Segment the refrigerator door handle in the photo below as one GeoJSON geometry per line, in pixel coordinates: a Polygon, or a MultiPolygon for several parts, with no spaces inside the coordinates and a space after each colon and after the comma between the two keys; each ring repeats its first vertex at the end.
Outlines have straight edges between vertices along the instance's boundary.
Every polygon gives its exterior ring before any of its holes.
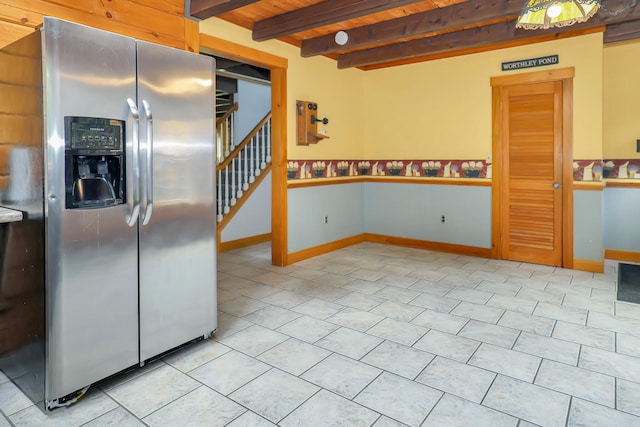
{"type": "Polygon", "coordinates": [[[132,227],[137,223],[140,207],[140,185],[139,145],[139,126],[140,116],[135,102],[132,98],[127,98],[127,102],[133,121],[133,129],[132,136],[133,146],[132,155],[133,159],[132,164],[133,179],[132,186],[132,197],[127,197],[127,202],[130,208],[130,215],[127,221],[128,226],[132,227]]]}
{"type": "Polygon", "coordinates": [[[145,205],[146,207],[143,216],[143,225],[147,225],[149,222],[152,214],[153,206],[153,117],[150,105],[145,99],[142,102],[146,119],[146,136],[147,140],[146,157],[146,201],[145,205]]]}

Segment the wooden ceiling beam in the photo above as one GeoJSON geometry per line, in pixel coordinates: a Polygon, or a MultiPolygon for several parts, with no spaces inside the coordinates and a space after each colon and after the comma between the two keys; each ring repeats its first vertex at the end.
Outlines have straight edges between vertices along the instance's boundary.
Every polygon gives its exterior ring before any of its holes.
{"type": "Polygon", "coordinates": [[[634,39],[640,38],[640,20],[638,21],[631,21],[615,24],[607,25],[606,30],[604,34],[604,43],[609,43],[634,39]]]}
{"type": "Polygon", "coordinates": [[[343,47],[335,43],[334,34],[330,34],[305,40],[301,43],[301,56],[306,57],[317,55],[323,55],[347,49],[356,49],[379,43],[389,42],[394,40],[454,29],[483,22],[489,22],[518,16],[523,6],[523,0],[470,0],[470,1],[411,15],[374,24],[345,30],[349,36],[348,41],[343,47]]]}
{"type": "Polygon", "coordinates": [[[339,22],[420,2],[422,0],[328,0],[255,22],[253,29],[253,39],[257,41],[263,41],[288,35],[339,22]]]}
{"type": "Polygon", "coordinates": [[[489,25],[398,43],[390,44],[365,50],[361,50],[339,55],[338,60],[338,68],[365,67],[370,65],[410,59],[450,51],[455,51],[508,42],[512,40],[522,40],[550,34],[556,34],[610,24],[626,22],[640,19],[640,7],[633,7],[615,16],[602,10],[592,19],[584,23],[567,27],[553,28],[546,30],[524,30],[515,28],[515,20],[507,21],[489,25]]]}
{"type": "Polygon", "coordinates": [[[421,56],[471,48],[503,42],[511,39],[531,37],[547,33],[554,33],[554,29],[529,32],[515,30],[515,20],[495,24],[429,37],[362,50],[339,55],[338,60],[338,68],[360,67],[374,64],[413,58],[421,56]]]}
{"type": "Polygon", "coordinates": [[[190,16],[201,19],[205,19],[222,14],[259,1],[260,0],[191,0],[190,9],[190,16]]]}
{"type": "Polygon", "coordinates": [[[556,33],[534,36],[530,38],[515,40],[510,40],[506,42],[452,51],[448,51],[411,58],[359,67],[359,69],[366,71],[424,62],[428,61],[467,55],[495,50],[503,49],[531,44],[568,38],[597,33],[604,33],[605,29],[604,25],[600,26],[564,32],[565,33],[556,33]]]}

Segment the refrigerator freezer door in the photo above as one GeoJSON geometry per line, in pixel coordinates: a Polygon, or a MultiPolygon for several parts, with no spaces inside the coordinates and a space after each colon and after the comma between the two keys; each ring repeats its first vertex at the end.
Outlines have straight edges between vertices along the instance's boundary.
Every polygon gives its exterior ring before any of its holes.
{"type": "MultiPolygon", "coordinates": [[[[135,40],[63,21],[45,18],[44,26],[45,170],[45,218],[46,262],[47,369],[45,398],[52,401],[128,367],[138,363],[138,310],[137,227],[129,227],[126,222],[130,210],[127,204],[95,209],[65,209],[65,116],[95,117],[128,120],[126,130],[130,130],[131,120],[125,99],[135,97],[136,85],[135,40]]],[[[127,131],[127,151],[131,152],[131,138],[127,131]]],[[[130,192],[130,174],[127,174],[127,192],[130,192]]]]}
{"type": "Polygon", "coordinates": [[[215,330],[217,326],[216,303],[216,288],[215,156],[214,66],[212,58],[138,41],[138,104],[140,112],[141,160],[140,263],[140,356],[143,361],[215,330]],[[151,160],[147,155],[151,145],[153,149],[151,160]],[[150,126],[149,114],[153,120],[150,126]]]}

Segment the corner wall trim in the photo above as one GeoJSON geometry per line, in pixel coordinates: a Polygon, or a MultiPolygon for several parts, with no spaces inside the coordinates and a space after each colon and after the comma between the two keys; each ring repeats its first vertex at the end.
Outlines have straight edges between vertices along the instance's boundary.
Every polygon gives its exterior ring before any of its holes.
{"type": "Polygon", "coordinates": [[[357,235],[309,248],[296,252],[288,254],[287,260],[287,264],[292,264],[309,258],[327,253],[353,245],[359,243],[366,241],[364,233],[357,235]]]}
{"type": "Polygon", "coordinates": [[[219,242],[219,252],[223,252],[241,248],[261,243],[268,242],[272,241],[272,233],[264,233],[266,234],[257,235],[226,242],[219,242]]]}
{"type": "Polygon", "coordinates": [[[604,258],[609,259],[623,261],[640,263],[640,252],[636,252],[619,250],[609,249],[604,249],[604,258]]]}
{"type": "Polygon", "coordinates": [[[573,269],[578,270],[590,272],[600,273],[604,273],[604,261],[583,260],[577,259],[573,259],[573,269]]]}
{"type": "Polygon", "coordinates": [[[288,263],[292,264],[303,260],[362,242],[372,242],[428,250],[480,257],[491,258],[491,249],[446,243],[428,241],[368,233],[364,233],[343,239],[313,247],[296,252],[288,254],[288,263]]]}
{"type": "MultiPolygon", "coordinates": [[[[367,233],[365,233],[288,254],[289,265],[315,256],[331,252],[340,249],[362,242],[371,242],[448,253],[486,258],[493,258],[491,248],[485,248],[438,242],[420,240],[407,238],[367,233]]],[[[573,259],[573,269],[578,270],[599,273],[604,273],[604,261],[600,261],[573,259]]],[[[640,262],[640,252],[630,252],[605,249],[605,258],[610,259],[616,259],[633,262],[640,262]]]]}
{"type": "Polygon", "coordinates": [[[452,253],[460,255],[474,256],[478,257],[491,258],[492,252],[491,248],[485,248],[470,246],[447,243],[428,241],[399,237],[375,234],[366,233],[365,237],[368,242],[384,243],[392,245],[401,246],[434,251],[452,253]]]}

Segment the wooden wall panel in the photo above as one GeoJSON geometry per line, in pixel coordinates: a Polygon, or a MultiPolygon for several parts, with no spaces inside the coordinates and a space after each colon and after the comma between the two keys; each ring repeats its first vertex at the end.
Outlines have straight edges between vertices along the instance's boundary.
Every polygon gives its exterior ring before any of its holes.
{"type": "Polygon", "coordinates": [[[26,56],[16,55],[13,51],[10,55],[8,51],[0,51],[0,64],[4,65],[0,78],[0,82],[9,84],[32,85],[37,85],[40,81],[40,71],[38,67],[40,61],[36,58],[26,56]]]}
{"type": "Polygon", "coordinates": [[[41,110],[41,97],[40,99],[41,88],[23,87],[5,84],[0,81],[0,98],[2,101],[0,104],[0,113],[6,113],[22,115],[38,115],[41,110]]]}
{"type": "Polygon", "coordinates": [[[189,19],[185,19],[185,38],[184,49],[191,52],[196,53],[200,53],[199,30],[199,22],[195,20],[189,19]]]}
{"type": "Polygon", "coordinates": [[[40,39],[39,34],[30,29],[31,35],[7,46],[0,53],[0,70],[4,71],[0,75],[0,110],[0,189],[6,189],[9,171],[9,160],[13,148],[18,144],[22,147],[39,144],[42,139],[42,95],[41,78],[40,39]]]}
{"type": "MultiPolygon", "coordinates": [[[[9,173],[8,161],[10,152],[13,147],[12,145],[4,145],[0,144],[0,177],[6,177],[9,173]]],[[[5,187],[0,187],[1,189],[5,187]]]]}
{"type": "Polygon", "coordinates": [[[0,48],[1,48],[26,35],[34,31],[29,27],[3,21],[0,20],[0,48]]]}
{"type": "MultiPolygon", "coordinates": [[[[199,43],[198,22],[187,20],[184,16],[184,0],[0,0],[0,49],[31,33],[42,23],[44,16],[51,16],[147,41],[177,48],[197,51],[199,43]]],[[[6,188],[7,180],[7,162],[10,150],[16,142],[22,145],[40,141],[42,133],[40,116],[38,112],[41,105],[41,90],[37,75],[38,67],[32,67],[37,55],[29,52],[11,52],[10,59],[6,53],[0,53],[0,62],[3,72],[0,82],[0,127],[0,189],[6,188]]],[[[27,45],[20,43],[22,47],[27,45]]]]}
{"type": "Polygon", "coordinates": [[[42,139],[42,116],[18,116],[4,113],[0,113],[0,145],[17,143],[33,145],[40,143],[42,139]],[[29,126],[24,126],[23,123],[29,123],[29,126]]]}
{"type": "MultiPolygon", "coordinates": [[[[52,16],[148,41],[181,49],[185,48],[185,30],[184,3],[177,0],[98,1],[94,0],[0,0],[0,22],[34,28],[41,24],[44,16],[52,16]]],[[[12,40],[1,40],[6,44],[12,40]]],[[[16,40],[21,35],[16,34],[16,40]]]]}

